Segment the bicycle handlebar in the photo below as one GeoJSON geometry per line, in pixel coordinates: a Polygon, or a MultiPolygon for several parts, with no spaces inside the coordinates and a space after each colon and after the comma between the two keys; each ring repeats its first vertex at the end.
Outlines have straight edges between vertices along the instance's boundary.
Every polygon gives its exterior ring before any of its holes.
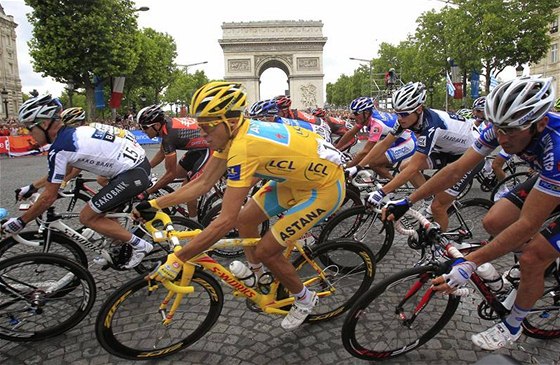
{"type": "Polygon", "coordinates": [[[355,187],[362,188],[372,187],[372,185],[375,185],[377,189],[381,189],[382,185],[378,183],[374,177],[374,175],[371,170],[362,170],[357,172],[355,176],[352,178],[351,182],[355,187]]]}

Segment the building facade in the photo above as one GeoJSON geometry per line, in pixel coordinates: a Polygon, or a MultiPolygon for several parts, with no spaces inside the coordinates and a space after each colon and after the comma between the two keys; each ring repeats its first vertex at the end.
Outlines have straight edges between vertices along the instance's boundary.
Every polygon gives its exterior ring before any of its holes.
{"type": "Polygon", "coordinates": [[[1,108],[0,118],[13,117],[17,117],[17,112],[21,103],[22,99],[21,88],[22,90],[21,81],[19,75],[16,40],[16,34],[15,30],[17,26],[14,20],[13,16],[5,14],[4,8],[0,5],[0,99],[0,110],[1,108]]]}
{"type": "Polygon", "coordinates": [[[560,17],[560,8],[556,8],[554,13],[556,17],[550,26],[550,31],[551,41],[549,50],[545,57],[536,64],[530,66],[532,76],[540,74],[544,76],[550,76],[554,77],[556,88],[556,94],[560,97],[560,59],[559,55],[560,39],[559,23],[560,17]]]}

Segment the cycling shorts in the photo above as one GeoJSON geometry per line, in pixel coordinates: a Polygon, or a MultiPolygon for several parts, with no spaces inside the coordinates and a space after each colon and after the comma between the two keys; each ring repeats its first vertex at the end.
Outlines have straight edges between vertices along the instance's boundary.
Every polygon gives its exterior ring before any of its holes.
{"type": "Polygon", "coordinates": [[[149,161],[145,158],[139,165],[121,173],[110,180],[108,184],[102,188],[99,192],[92,197],[88,203],[94,212],[99,214],[107,212],[119,206],[129,202],[132,198],[148,189],[151,185],[150,175],[151,169],[149,161]]]}
{"type": "Polygon", "coordinates": [[[398,145],[392,147],[388,149],[385,153],[387,160],[392,164],[394,164],[412,156],[416,150],[416,144],[414,138],[410,138],[406,140],[398,145]]]}
{"type": "Polygon", "coordinates": [[[298,189],[287,184],[274,181],[267,182],[252,198],[266,215],[270,218],[284,212],[284,216],[271,226],[271,232],[281,245],[287,246],[287,242],[293,242],[300,238],[315,225],[331,215],[340,207],[345,196],[345,183],[344,176],[341,169],[341,177],[333,184],[313,189],[298,189]]]}
{"type": "MultiPolygon", "coordinates": [[[[465,174],[457,183],[450,188],[445,190],[446,193],[454,197],[458,196],[469,184],[473,179],[478,172],[482,169],[484,165],[484,161],[481,161],[477,166],[470,171],[465,174]]],[[[431,153],[428,158],[428,163],[429,169],[435,169],[439,170],[451,163],[459,159],[462,155],[453,155],[445,153],[439,153],[431,153]]]]}
{"type": "Polygon", "coordinates": [[[187,180],[193,180],[201,174],[203,168],[211,156],[210,149],[205,148],[203,149],[198,149],[188,150],[183,156],[179,162],[179,164],[187,173],[187,180]]]}

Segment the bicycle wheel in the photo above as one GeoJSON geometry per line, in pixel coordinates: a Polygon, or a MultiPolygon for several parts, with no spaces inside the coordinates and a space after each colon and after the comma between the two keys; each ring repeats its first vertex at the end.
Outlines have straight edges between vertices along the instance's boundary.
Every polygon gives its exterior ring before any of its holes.
{"type": "Polygon", "coordinates": [[[534,175],[532,172],[526,171],[522,171],[508,176],[503,180],[498,183],[491,193],[490,198],[491,201],[496,201],[496,195],[505,187],[509,191],[519,184],[525,181],[534,175]]]}
{"type": "Polygon", "coordinates": [[[456,201],[448,210],[449,222],[447,232],[453,233],[461,230],[469,234],[469,239],[473,241],[478,241],[487,240],[490,236],[483,227],[482,220],[493,205],[492,201],[480,198],[474,198],[461,201],[456,201]]]}
{"type": "MultiPolygon", "coordinates": [[[[144,238],[154,245],[153,250],[145,256],[141,263],[134,268],[134,270],[141,274],[145,274],[152,271],[155,266],[159,263],[164,263],[166,260],[168,255],[172,252],[170,247],[168,247],[166,243],[154,243],[151,236],[143,229],[138,229],[133,232],[139,237],[144,238]]],[[[178,231],[187,231],[204,228],[201,224],[197,222],[182,216],[170,216],[171,220],[175,229],[178,231]]],[[[153,227],[162,230],[165,228],[156,222],[153,227]]]]}
{"type": "Polygon", "coordinates": [[[207,273],[196,269],[190,285],[194,286],[194,292],[183,296],[181,303],[174,315],[170,324],[166,325],[162,324],[162,314],[160,310],[160,306],[169,292],[160,284],[157,290],[149,292],[147,288],[148,282],[142,277],[135,278],[118,289],[104,302],[97,317],[95,326],[96,336],[103,348],[110,353],[121,358],[136,360],[144,360],[160,358],[170,355],[194,343],[210,330],[217,320],[222,310],[224,296],[219,283],[207,273]]]}
{"type": "MultiPolygon", "coordinates": [[[[350,240],[341,239],[332,242],[328,242],[310,249],[308,256],[321,270],[326,277],[327,281],[320,279],[315,268],[301,255],[294,260],[293,264],[296,269],[301,280],[305,283],[309,290],[321,292],[332,288],[333,292],[329,296],[320,297],[318,304],[313,308],[313,314],[309,315],[305,322],[316,322],[334,319],[347,311],[355,300],[368,289],[373,281],[375,272],[374,255],[368,247],[361,243],[350,240]]],[[[280,294],[283,289],[279,289],[280,294]]]]}
{"type": "Polygon", "coordinates": [[[545,289],[543,294],[539,300],[534,304],[529,314],[524,320],[522,324],[524,332],[527,336],[542,339],[549,339],[560,338],[560,285],[558,275],[545,275],[545,289]]]}
{"type": "Polygon", "coordinates": [[[431,279],[442,274],[442,270],[437,266],[423,266],[403,271],[380,282],[371,288],[353,305],[345,319],[342,329],[342,341],[345,348],[350,354],[361,359],[370,360],[381,360],[399,356],[415,349],[421,346],[436,335],[451,319],[459,304],[460,298],[456,296],[429,295],[431,291],[431,279]]]}
{"type": "Polygon", "coordinates": [[[0,261],[9,258],[19,255],[34,253],[42,253],[47,252],[60,255],[70,259],[74,260],[84,267],[88,268],[88,261],[87,256],[82,248],[79,244],[65,236],[57,232],[50,232],[50,241],[48,250],[45,245],[46,238],[49,232],[47,231],[40,233],[36,231],[27,231],[19,234],[23,239],[34,242],[34,246],[29,245],[17,242],[13,237],[8,237],[0,242],[0,261]]]}
{"type": "Polygon", "coordinates": [[[394,227],[392,222],[381,222],[381,216],[362,205],[363,206],[355,206],[345,210],[341,211],[326,223],[318,239],[318,244],[343,238],[356,240],[365,244],[371,249],[375,257],[375,262],[379,262],[386,254],[389,250],[394,240],[394,227]]]}
{"type": "Polygon", "coordinates": [[[96,291],[94,280],[90,273],[80,265],[60,255],[48,254],[28,254],[8,258],[0,262],[0,338],[7,340],[19,342],[40,340],[61,334],[77,325],[90,311],[95,301],[96,291]]]}

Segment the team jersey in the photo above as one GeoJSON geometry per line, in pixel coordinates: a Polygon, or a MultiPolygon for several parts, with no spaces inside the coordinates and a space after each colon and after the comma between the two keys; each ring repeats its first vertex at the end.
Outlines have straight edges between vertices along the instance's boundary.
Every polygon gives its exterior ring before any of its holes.
{"type": "Polygon", "coordinates": [[[49,171],[47,180],[52,183],[61,183],[66,173],[68,165],[102,176],[112,178],[140,164],[145,159],[145,151],[137,142],[133,134],[119,129],[125,133],[114,134],[110,128],[95,128],[91,126],[82,126],[77,128],[69,127],[64,127],[60,129],[55,140],[49,149],[48,156],[49,171]]]}
{"type": "MultiPolygon", "coordinates": [[[[529,163],[531,168],[540,172],[539,178],[533,187],[540,191],[555,196],[560,196],[560,114],[550,112],[546,115],[549,117],[549,121],[543,132],[536,136],[526,148],[522,152],[517,154],[521,159],[529,163]]],[[[499,146],[496,134],[491,123],[482,133],[472,146],[474,150],[484,156],[487,156],[499,146]]]]}
{"type": "MultiPolygon", "coordinates": [[[[433,110],[426,108],[420,117],[422,120],[422,125],[421,129],[417,134],[417,142],[416,151],[429,156],[433,152],[450,154],[451,155],[458,155],[462,154],[472,145],[478,134],[472,127],[472,123],[468,123],[464,121],[453,118],[447,112],[438,110],[433,110]]],[[[396,136],[401,136],[404,131],[397,121],[391,133],[396,136]]]]}
{"type": "Polygon", "coordinates": [[[312,132],[316,133],[328,142],[332,143],[331,135],[331,131],[327,125],[323,123],[319,124],[313,124],[301,120],[284,118],[280,117],[275,117],[274,122],[281,123],[292,126],[296,128],[302,128],[312,132]]]}
{"type": "Polygon", "coordinates": [[[280,123],[273,123],[254,120],[245,120],[237,134],[223,152],[214,152],[215,157],[227,160],[227,185],[234,187],[248,187],[252,185],[254,177],[281,182],[288,182],[293,187],[304,189],[312,189],[331,184],[339,180],[343,155],[329,143],[311,131],[280,123]]]}
{"type": "MultiPolygon", "coordinates": [[[[356,125],[362,126],[367,125],[369,130],[368,141],[375,143],[383,139],[392,132],[397,122],[397,115],[392,113],[380,112],[375,109],[369,119],[364,125],[358,124],[356,125]]],[[[414,137],[411,131],[407,129],[402,131],[398,136],[397,140],[390,147],[398,146],[414,137]]]]}
{"type": "Polygon", "coordinates": [[[179,150],[187,150],[208,148],[208,144],[201,136],[196,120],[191,118],[166,118],[166,122],[162,128],[161,135],[162,140],[161,145],[163,152],[167,155],[179,150]]]}
{"type": "Polygon", "coordinates": [[[347,132],[352,129],[352,124],[349,122],[338,118],[327,116],[324,118],[320,118],[323,120],[327,123],[331,131],[331,133],[340,136],[342,136],[347,132]]]}

